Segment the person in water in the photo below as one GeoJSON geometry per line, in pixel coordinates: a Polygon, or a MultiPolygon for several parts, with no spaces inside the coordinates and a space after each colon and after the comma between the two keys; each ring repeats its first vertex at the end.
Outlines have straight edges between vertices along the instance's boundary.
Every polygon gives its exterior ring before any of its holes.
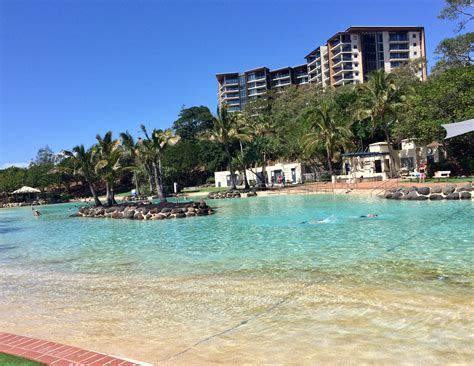
{"type": "Polygon", "coordinates": [[[324,219],[313,220],[309,221],[304,221],[299,224],[322,224],[329,223],[334,219],[334,215],[331,215],[331,216],[324,219]]]}
{"type": "Polygon", "coordinates": [[[366,215],[361,215],[360,218],[375,218],[379,216],[376,214],[368,214],[366,215]]]}
{"type": "Polygon", "coordinates": [[[37,219],[38,218],[42,215],[41,212],[36,209],[32,209],[34,210],[34,215],[37,219]]]}

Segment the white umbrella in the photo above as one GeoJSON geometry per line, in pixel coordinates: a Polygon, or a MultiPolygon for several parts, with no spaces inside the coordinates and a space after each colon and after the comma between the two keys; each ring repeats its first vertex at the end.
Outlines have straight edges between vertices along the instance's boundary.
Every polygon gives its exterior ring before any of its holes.
{"type": "Polygon", "coordinates": [[[40,193],[41,191],[35,188],[30,187],[26,186],[24,186],[12,192],[12,194],[16,194],[31,193],[40,193]]]}

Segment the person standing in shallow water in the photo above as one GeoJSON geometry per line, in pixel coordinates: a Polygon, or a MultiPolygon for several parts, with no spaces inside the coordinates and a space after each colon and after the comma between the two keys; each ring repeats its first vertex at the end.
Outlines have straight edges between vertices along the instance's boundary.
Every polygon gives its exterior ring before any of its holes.
{"type": "Polygon", "coordinates": [[[32,208],[33,212],[34,211],[33,215],[34,213],[35,218],[38,218],[42,215],[41,212],[36,209],[32,208]]]}

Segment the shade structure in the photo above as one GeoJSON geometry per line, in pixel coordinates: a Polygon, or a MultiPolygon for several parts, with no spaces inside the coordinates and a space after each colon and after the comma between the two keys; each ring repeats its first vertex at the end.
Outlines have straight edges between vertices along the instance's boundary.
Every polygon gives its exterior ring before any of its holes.
{"type": "Polygon", "coordinates": [[[33,193],[38,193],[42,192],[38,189],[26,186],[24,186],[12,192],[12,194],[16,194],[33,193]]]}
{"type": "Polygon", "coordinates": [[[462,122],[453,123],[449,124],[443,124],[442,127],[446,129],[447,133],[445,139],[451,138],[457,136],[474,131],[474,119],[470,119],[462,122]]]}

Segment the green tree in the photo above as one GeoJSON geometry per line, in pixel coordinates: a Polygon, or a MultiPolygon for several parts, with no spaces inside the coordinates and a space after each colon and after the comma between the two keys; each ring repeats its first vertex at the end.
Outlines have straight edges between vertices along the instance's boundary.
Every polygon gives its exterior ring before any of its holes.
{"type": "Polygon", "coordinates": [[[451,38],[447,38],[440,42],[435,51],[435,53],[439,55],[439,60],[431,71],[438,74],[445,71],[449,68],[467,66],[474,63],[474,32],[470,32],[468,33],[451,38]]]}
{"type": "Polygon", "coordinates": [[[391,138],[391,131],[397,121],[399,115],[408,106],[408,100],[412,97],[414,90],[410,87],[402,86],[396,83],[394,75],[385,73],[384,70],[378,70],[370,74],[366,83],[358,85],[358,104],[356,114],[359,120],[369,118],[374,129],[380,127],[383,131],[389,149],[390,171],[390,175],[394,177],[394,163],[393,150],[391,138]]]}
{"type": "Polygon", "coordinates": [[[474,18],[472,11],[473,9],[473,0],[446,0],[446,5],[441,11],[438,17],[442,19],[448,19],[453,20],[461,17],[462,19],[457,26],[457,30],[458,32],[465,28],[468,23],[474,18]]]}
{"type": "Polygon", "coordinates": [[[308,127],[308,131],[303,139],[304,151],[310,155],[313,154],[323,146],[330,175],[333,175],[333,160],[335,160],[336,150],[344,147],[348,144],[352,135],[349,123],[345,120],[338,120],[335,115],[335,107],[333,103],[323,102],[320,106],[307,108],[304,117],[308,127]]]}
{"type": "Polygon", "coordinates": [[[141,124],[141,129],[145,136],[145,138],[142,142],[145,150],[145,153],[151,162],[156,192],[161,202],[166,202],[166,198],[164,193],[163,180],[163,170],[162,163],[164,150],[169,146],[175,145],[180,139],[180,135],[175,135],[171,129],[163,130],[154,129],[150,135],[149,135],[145,126],[141,124]]]}
{"type": "Polygon", "coordinates": [[[112,138],[112,131],[108,131],[102,138],[100,135],[95,136],[99,144],[96,146],[97,160],[95,167],[96,173],[102,177],[106,185],[106,197],[107,205],[111,206],[116,203],[115,198],[115,183],[118,179],[124,170],[121,161],[123,152],[120,145],[120,140],[112,138]]]}
{"type": "Polygon", "coordinates": [[[210,129],[212,126],[213,117],[208,107],[202,106],[194,106],[189,108],[182,108],[180,112],[179,117],[173,124],[173,128],[176,134],[180,136],[182,141],[196,141],[201,133],[206,130],[210,129]]]}
{"type": "Polygon", "coordinates": [[[92,195],[96,206],[103,206],[96,192],[95,185],[97,178],[95,171],[95,167],[96,163],[95,158],[95,153],[93,149],[86,150],[82,144],[76,146],[70,151],[65,151],[65,155],[69,157],[73,160],[74,164],[74,174],[82,176],[87,184],[92,195]]]}

